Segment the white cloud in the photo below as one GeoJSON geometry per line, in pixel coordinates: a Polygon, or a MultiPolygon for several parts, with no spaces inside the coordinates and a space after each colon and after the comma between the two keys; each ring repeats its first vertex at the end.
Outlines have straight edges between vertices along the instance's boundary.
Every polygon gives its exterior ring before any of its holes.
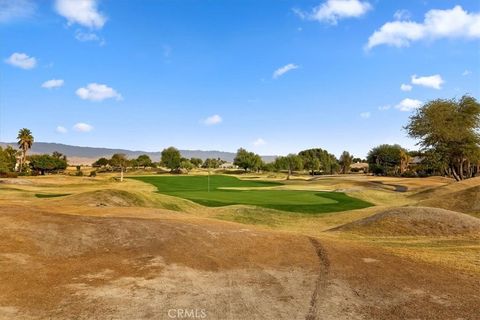
{"type": "Polygon", "coordinates": [[[429,76],[417,77],[416,75],[412,75],[411,80],[412,84],[418,85],[426,87],[433,88],[439,90],[444,82],[444,81],[440,75],[436,74],[436,75],[429,76]]]}
{"type": "Polygon", "coordinates": [[[423,104],[422,101],[414,99],[406,98],[407,99],[403,99],[400,103],[395,106],[395,108],[401,111],[408,112],[414,110],[418,108],[423,104]]]}
{"type": "Polygon", "coordinates": [[[427,12],[423,22],[419,23],[410,21],[395,21],[386,23],[369,37],[367,45],[365,47],[367,50],[382,44],[398,47],[405,47],[409,46],[411,42],[422,40],[432,40],[444,38],[458,38],[473,39],[480,38],[480,13],[470,13],[466,11],[460,6],[455,6],[453,9],[441,10],[434,9],[427,12]]]}
{"type": "Polygon", "coordinates": [[[47,81],[46,81],[40,86],[43,88],[49,89],[58,88],[64,85],[64,80],[60,79],[52,79],[47,81]]]}
{"type": "Polygon", "coordinates": [[[206,125],[210,126],[211,125],[215,125],[220,123],[224,120],[219,115],[215,114],[216,115],[213,115],[204,119],[203,123],[206,125]]]}
{"type": "Polygon", "coordinates": [[[89,132],[93,130],[94,129],[93,126],[90,125],[85,123],[78,123],[73,126],[73,128],[74,130],[80,132],[89,132]]]}
{"type": "Polygon", "coordinates": [[[367,119],[371,117],[371,113],[369,112],[362,112],[361,114],[360,112],[360,117],[364,119],[367,119]]]}
{"type": "Polygon", "coordinates": [[[299,68],[299,66],[291,63],[281,67],[274,71],[272,76],[275,80],[276,79],[288,72],[295,69],[299,68]]]}
{"type": "Polygon", "coordinates": [[[406,91],[407,92],[412,90],[412,86],[408,84],[401,84],[400,88],[402,91],[406,91]]]}
{"type": "Polygon", "coordinates": [[[324,22],[336,25],[340,19],[353,18],[362,16],[372,9],[372,7],[369,2],[357,0],[327,0],[327,1],[316,7],[310,12],[305,12],[296,8],[294,11],[301,19],[315,20],[320,22],[324,22]]]}
{"type": "Polygon", "coordinates": [[[75,24],[76,23],[83,26],[90,28],[94,28],[98,29],[102,28],[105,23],[107,19],[97,8],[98,4],[98,0],[56,0],[55,7],[57,13],[66,18],[69,25],[75,24]]]}
{"type": "Polygon", "coordinates": [[[56,132],[59,133],[63,133],[61,134],[66,133],[69,131],[65,128],[66,127],[61,126],[57,126],[56,128],[56,132]]]}
{"type": "Polygon", "coordinates": [[[81,99],[95,101],[100,101],[111,98],[115,98],[117,100],[122,100],[123,98],[119,93],[112,88],[104,84],[91,83],[84,87],[80,88],[76,90],[76,93],[81,99]]]}
{"type": "Polygon", "coordinates": [[[397,20],[409,20],[411,18],[411,14],[408,10],[402,9],[401,10],[397,10],[394,14],[394,19],[397,20]]]}
{"type": "Polygon", "coordinates": [[[462,76],[467,76],[471,74],[472,72],[469,70],[465,70],[462,74],[462,76]]]}
{"type": "Polygon", "coordinates": [[[91,41],[94,42],[98,42],[100,46],[101,46],[105,45],[106,41],[95,33],[91,32],[84,32],[81,30],[77,30],[75,33],[75,38],[79,41],[83,42],[87,42],[91,41]]]}
{"type": "Polygon", "coordinates": [[[266,141],[265,140],[261,138],[257,138],[253,143],[253,145],[258,147],[259,146],[265,145],[266,143],[266,141]]]}
{"type": "Polygon", "coordinates": [[[29,57],[27,54],[23,53],[13,53],[10,57],[4,60],[7,63],[13,66],[15,66],[24,69],[31,69],[35,67],[37,63],[37,59],[33,57],[29,57]]]}
{"type": "Polygon", "coordinates": [[[92,32],[84,32],[80,30],[77,30],[75,33],[75,38],[80,41],[84,42],[89,41],[100,41],[100,39],[97,34],[96,34],[92,32]]]}
{"type": "Polygon", "coordinates": [[[386,105],[378,107],[378,110],[383,111],[389,110],[391,107],[390,105],[386,105]]]}
{"type": "Polygon", "coordinates": [[[0,0],[0,23],[8,23],[15,20],[27,18],[33,15],[36,9],[36,4],[31,0],[0,0]]]}

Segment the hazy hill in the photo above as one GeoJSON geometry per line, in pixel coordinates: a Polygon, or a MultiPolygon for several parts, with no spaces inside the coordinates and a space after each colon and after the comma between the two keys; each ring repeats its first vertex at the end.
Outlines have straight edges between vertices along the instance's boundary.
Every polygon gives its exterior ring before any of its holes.
{"type": "MultiPolygon", "coordinates": [[[[75,146],[56,143],[35,142],[30,152],[33,154],[41,154],[46,153],[50,154],[55,151],[57,151],[67,156],[72,164],[90,164],[101,157],[110,157],[116,153],[124,153],[130,158],[135,158],[142,154],[146,154],[151,157],[153,161],[160,161],[161,152],[131,151],[133,150],[89,147],[75,146]]],[[[204,160],[207,158],[220,158],[229,162],[233,161],[235,154],[231,152],[213,151],[191,150],[180,150],[182,156],[187,158],[196,157],[204,160]]],[[[267,162],[270,162],[274,160],[275,156],[262,156],[263,160],[267,162]]],[[[0,142],[0,146],[3,147],[10,145],[17,149],[16,143],[8,143],[0,142]]]]}

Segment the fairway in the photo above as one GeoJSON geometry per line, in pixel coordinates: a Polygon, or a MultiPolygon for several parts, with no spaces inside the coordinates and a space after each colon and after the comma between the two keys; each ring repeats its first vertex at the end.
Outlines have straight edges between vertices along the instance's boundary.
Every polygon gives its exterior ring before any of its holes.
{"type": "Polygon", "coordinates": [[[157,177],[151,176],[131,177],[137,180],[152,184],[158,188],[158,192],[190,200],[202,205],[212,207],[218,207],[238,204],[259,206],[284,211],[304,213],[320,213],[342,211],[365,208],[373,205],[339,192],[329,192],[294,190],[278,190],[265,188],[283,185],[277,182],[241,180],[235,177],[220,175],[214,175],[209,178],[206,176],[175,176],[157,177]],[[243,188],[251,188],[246,190],[243,188]]]}

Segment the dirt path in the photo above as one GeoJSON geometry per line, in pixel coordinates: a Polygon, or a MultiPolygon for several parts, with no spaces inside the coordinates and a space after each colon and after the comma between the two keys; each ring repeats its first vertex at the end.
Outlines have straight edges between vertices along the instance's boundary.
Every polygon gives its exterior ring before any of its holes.
{"type": "Polygon", "coordinates": [[[305,320],[317,320],[317,312],[318,314],[317,305],[318,301],[321,295],[325,293],[325,291],[327,284],[327,278],[329,271],[330,263],[326,252],[318,240],[312,237],[309,237],[309,241],[310,241],[314,249],[319,261],[319,265],[318,276],[316,280],[315,287],[310,300],[310,307],[308,313],[305,318],[305,320]]]}

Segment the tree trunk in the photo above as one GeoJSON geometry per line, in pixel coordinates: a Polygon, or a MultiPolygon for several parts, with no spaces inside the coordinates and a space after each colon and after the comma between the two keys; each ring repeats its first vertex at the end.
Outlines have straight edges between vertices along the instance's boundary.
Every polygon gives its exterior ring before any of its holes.
{"type": "Polygon", "coordinates": [[[456,181],[461,181],[461,178],[457,173],[454,166],[452,166],[451,169],[452,174],[456,181]]]}
{"type": "Polygon", "coordinates": [[[288,172],[287,180],[290,180],[291,173],[291,169],[289,169],[288,172]]]}
{"type": "Polygon", "coordinates": [[[466,159],[466,172],[467,178],[472,178],[473,176],[473,168],[471,164],[469,159],[466,159]]]}
{"type": "Polygon", "coordinates": [[[24,148],[22,148],[22,154],[20,160],[19,172],[22,172],[26,157],[26,152],[24,148]]]}
{"type": "Polygon", "coordinates": [[[120,181],[123,182],[123,167],[121,167],[121,172],[120,181]]]}
{"type": "Polygon", "coordinates": [[[463,165],[464,161],[463,159],[459,161],[459,173],[458,171],[461,180],[465,179],[464,178],[464,167],[463,165]]]}

